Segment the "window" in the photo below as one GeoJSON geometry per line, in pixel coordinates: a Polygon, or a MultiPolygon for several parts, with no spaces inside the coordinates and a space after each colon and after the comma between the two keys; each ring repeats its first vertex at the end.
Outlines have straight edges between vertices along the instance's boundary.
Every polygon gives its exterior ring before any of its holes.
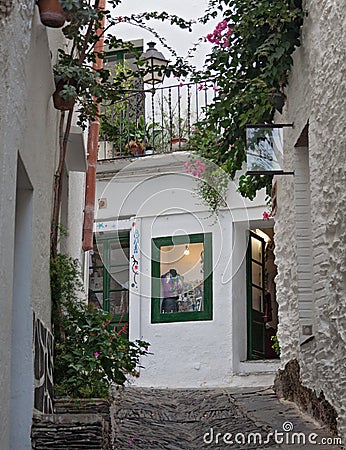
{"type": "Polygon", "coordinates": [[[212,234],[208,233],[155,238],[152,241],[152,323],[200,320],[212,320],[212,234]]]}
{"type": "Polygon", "coordinates": [[[93,304],[96,308],[100,308],[110,312],[113,314],[111,326],[119,330],[126,336],[128,335],[128,321],[129,317],[128,310],[129,261],[129,232],[124,232],[112,237],[99,237],[95,240],[94,245],[90,269],[89,292],[89,303],[93,304]]]}

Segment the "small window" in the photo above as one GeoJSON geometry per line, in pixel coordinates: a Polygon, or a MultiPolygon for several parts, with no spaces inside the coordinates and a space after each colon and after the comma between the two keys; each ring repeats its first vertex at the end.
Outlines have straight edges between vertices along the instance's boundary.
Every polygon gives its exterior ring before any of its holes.
{"type": "Polygon", "coordinates": [[[109,237],[105,235],[98,236],[95,240],[89,270],[89,303],[95,307],[112,313],[112,321],[110,326],[121,332],[123,336],[128,337],[128,331],[129,313],[128,309],[129,261],[129,233],[125,231],[109,237]]]}
{"type": "Polygon", "coordinates": [[[208,234],[202,234],[184,235],[156,238],[152,240],[152,323],[200,320],[212,320],[212,235],[208,234]]]}

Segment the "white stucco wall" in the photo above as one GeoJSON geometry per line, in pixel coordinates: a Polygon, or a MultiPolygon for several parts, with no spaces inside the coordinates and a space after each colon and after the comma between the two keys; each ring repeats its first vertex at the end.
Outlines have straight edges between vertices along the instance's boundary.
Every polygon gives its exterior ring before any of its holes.
{"type": "Polygon", "coordinates": [[[293,129],[285,129],[285,169],[294,170],[299,163],[295,153],[301,151],[294,147],[305,125],[309,122],[308,144],[311,200],[312,256],[313,331],[314,339],[301,347],[298,342],[303,340],[299,333],[299,314],[297,288],[297,276],[303,276],[301,265],[297,265],[296,232],[296,223],[301,217],[296,209],[299,193],[295,193],[295,177],[278,177],[278,212],[275,218],[277,277],[277,300],[279,304],[279,338],[282,348],[282,357],[284,362],[297,357],[300,363],[303,384],[316,391],[318,396],[322,390],[337,412],[340,433],[346,436],[346,288],[346,235],[345,222],[346,200],[346,123],[345,119],[346,73],[345,29],[345,4],[343,0],[323,0],[318,2],[306,0],[303,5],[308,12],[302,31],[302,46],[294,54],[294,64],[286,94],[288,99],[281,117],[278,113],[277,121],[281,123],[294,123],[293,129]]]}
{"type": "Polygon", "coordinates": [[[216,218],[211,215],[195,192],[196,179],[187,174],[183,166],[189,155],[181,152],[174,154],[135,159],[132,163],[118,161],[101,163],[98,168],[97,198],[104,198],[108,207],[96,210],[96,223],[122,218],[136,217],[140,233],[140,295],[130,294],[130,339],[143,339],[151,343],[151,355],[141,361],[145,368],[138,379],[134,380],[136,385],[170,387],[229,386],[232,382],[232,376],[240,371],[240,361],[246,359],[246,282],[245,259],[247,245],[246,232],[255,222],[264,224],[261,219],[265,207],[263,194],[254,202],[247,201],[235,192],[235,186],[231,184],[228,196],[228,207],[216,218]],[[151,238],[156,237],[211,232],[213,241],[213,320],[151,324],[151,238]],[[233,279],[236,273],[240,284],[233,288],[233,279]],[[112,169],[119,172],[112,174],[112,169]]]}
{"type": "Polygon", "coordinates": [[[33,395],[32,310],[50,329],[50,279],[49,275],[50,229],[52,202],[52,189],[58,146],[58,113],[53,107],[51,96],[54,90],[52,63],[57,48],[62,42],[63,37],[60,30],[51,31],[48,42],[47,30],[40,22],[38,10],[33,1],[24,0],[18,3],[7,18],[2,20],[0,30],[0,53],[1,57],[0,74],[0,180],[0,253],[1,304],[0,327],[0,365],[1,369],[0,386],[0,423],[1,449],[31,449],[30,432],[33,403],[33,395]],[[16,186],[19,190],[16,196],[16,186]],[[17,164],[19,169],[17,178],[17,164]]]}

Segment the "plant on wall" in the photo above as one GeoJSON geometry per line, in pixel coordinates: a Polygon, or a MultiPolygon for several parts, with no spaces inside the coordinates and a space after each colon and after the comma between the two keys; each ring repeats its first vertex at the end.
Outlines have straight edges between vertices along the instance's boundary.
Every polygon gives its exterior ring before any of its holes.
{"type": "Polygon", "coordinates": [[[272,346],[271,346],[277,356],[280,357],[281,351],[279,341],[277,335],[271,337],[271,341],[273,342],[272,346]]]}
{"type": "MultiPolygon", "coordinates": [[[[222,20],[205,38],[214,45],[205,62],[205,68],[201,77],[213,80],[218,88],[217,95],[206,110],[206,117],[198,125],[198,133],[193,136],[195,149],[202,156],[217,164],[234,179],[237,171],[242,169],[245,158],[245,128],[246,124],[265,123],[272,123],[278,100],[284,101],[284,90],[289,72],[293,63],[292,54],[300,44],[300,30],[304,14],[301,9],[301,4],[296,0],[276,0],[269,2],[253,0],[210,0],[208,9],[201,22],[206,23],[221,12],[222,20]]],[[[251,199],[255,197],[258,190],[265,186],[270,193],[271,176],[249,176],[241,175],[239,182],[239,190],[241,194],[251,199]]]]}
{"type": "Polygon", "coordinates": [[[111,383],[122,385],[132,375],[137,374],[140,358],[148,353],[149,343],[139,340],[132,342],[122,336],[120,332],[110,328],[111,314],[88,305],[77,297],[81,292],[80,275],[77,261],[59,253],[51,262],[51,271],[53,310],[52,319],[55,338],[54,385],[55,395],[87,398],[108,396],[109,387],[111,383]]]}
{"type": "Polygon", "coordinates": [[[193,155],[189,161],[184,164],[186,173],[191,175],[197,179],[197,186],[196,191],[198,195],[209,208],[212,213],[216,215],[218,214],[220,207],[226,207],[227,205],[226,198],[228,185],[230,180],[228,174],[223,171],[220,167],[204,158],[199,158],[193,155]]]}

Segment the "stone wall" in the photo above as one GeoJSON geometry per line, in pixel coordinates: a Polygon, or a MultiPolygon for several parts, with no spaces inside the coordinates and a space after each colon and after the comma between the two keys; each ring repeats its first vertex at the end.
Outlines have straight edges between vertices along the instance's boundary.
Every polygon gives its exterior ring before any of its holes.
{"type": "Polygon", "coordinates": [[[110,450],[110,402],[105,399],[56,399],[54,403],[54,414],[35,414],[33,419],[32,430],[32,449],[39,450],[52,450],[65,448],[69,450],[78,450],[83,449],[88,450],[110,450]]]}
{"type": "Polygon", "coordinates": [[[34,416],[32,431],[32,450],[60,450],[64,448],[70,450],[109,450],[109,430],[107,422],[100,415],[94,414],[66,414],[62,415],[46,415],[34,416]]]}
{"type": "Polygon", "coordinates": [[[285,170],[295,170],[298,163],[295,152],[299,151],[299,138],[303,137],[302,131],[308,124],[308,132],[304,144],[308,149],[310,178],[310,201],[305,206],[311,210],[312,276],[312,309],[312,333],[309,339],[302,332],[302,318],[305,313],[301,307],[303,293],[298,293],[297,279],[304,279],[304,273],[296,252],[297,224],[302,218],[296,208],[298,192],[295,188],[296,178],[288,176],[278,177],[278,211],[275,217],[276,261],[278,266],[277,287],[277,300],[279,304],[279,338],[282,350],[282,359],[284,363],[296,358],[300,364],[302,385],[315,392],[319,399],[321,392],[337,413],[337,426],[340,434],[346,437],[346,382],[345,371],[346,349],[346,308],[345,295],[346,273],[346,233],[345,222],[346,200],[346,127],[345,114],[346,82],[344,75],[346,71],[345,32],[344,0],[322,0],[318,2],[307,0],[302,5],[308,11],[302,31],[302,46],[295,52],[293,69],[289,79],[289,85],[286,91],[287,101],[282,115],[278,114],[276,120],[280,123],[294,123],[293,129],[285,129],[285,170]]]}
{"type": "Polygon", "coordinates": [[[298,361],[295,359],[288,362],[285,366],[284,370],[279,370],[274,383],[274,389],[279,397],[294,402],[304,411],[311,415],[319,422],[327,425],[333,434],[337,434],[337,413],[330,403],[326,400],[322,391],[318,396],[316,392],[302,385],[300,374],[300,369],[298,361]]]}
{"type": "Polygon", "coordinates": [[[0,18],[4,18],[10,15],[11,12],[13,7],[13,1],[11,0],[0,0],[0,18]]]}

